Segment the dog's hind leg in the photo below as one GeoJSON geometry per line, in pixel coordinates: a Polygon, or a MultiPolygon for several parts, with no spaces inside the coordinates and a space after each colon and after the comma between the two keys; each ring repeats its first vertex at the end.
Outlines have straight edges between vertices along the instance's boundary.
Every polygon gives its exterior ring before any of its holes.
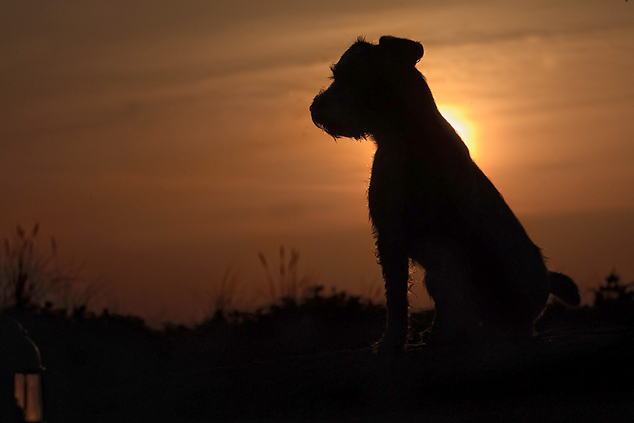
{"type": "Polygon", "coordinates": [[[425,337],[425,343],[434,345],[473,342],[483,336],[482,323],[477,307],[477,300],[478,296],[471,279],[473,274],[469,256],[464,249],[458,242],[448,238],[442,238],[426,241],[417,254],[416,261],[425,268],[425,284],[428,292],[434,301],[436,313],[432,328],[425,337]]]}

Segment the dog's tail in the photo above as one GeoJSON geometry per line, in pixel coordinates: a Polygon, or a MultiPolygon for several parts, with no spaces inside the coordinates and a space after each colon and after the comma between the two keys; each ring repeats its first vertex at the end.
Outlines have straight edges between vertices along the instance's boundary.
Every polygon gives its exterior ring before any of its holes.
{"type": "Polygon", "coordinates": [[[550,292],[570,306],[576,306],[580,304],[580,297],[578,288],[574,281],[571,278],[564,274],[556,272],[549,272],[550,292]]]}

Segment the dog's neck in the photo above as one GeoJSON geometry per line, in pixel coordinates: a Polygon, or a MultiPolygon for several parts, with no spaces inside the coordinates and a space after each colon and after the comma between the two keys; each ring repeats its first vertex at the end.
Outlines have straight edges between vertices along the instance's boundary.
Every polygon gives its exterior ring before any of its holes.
{"type": "Polygon", "coordinates": [[[469,150],[456,132],[437,109],[433,96],[423,76],[417,70],[415,75],[411,75],[406,81],[400,80],[392,82],[392,87],[396,93],[391,110],[387,112],[384,121],[378,123],[378,129],[371,135],[379,148],[399,149],[406,153],[415,150],[424,154],[428,154],[432,157],[440,153],[445,154],[449,153],[455,159],[462,161],[471,161],[469,150]]]}

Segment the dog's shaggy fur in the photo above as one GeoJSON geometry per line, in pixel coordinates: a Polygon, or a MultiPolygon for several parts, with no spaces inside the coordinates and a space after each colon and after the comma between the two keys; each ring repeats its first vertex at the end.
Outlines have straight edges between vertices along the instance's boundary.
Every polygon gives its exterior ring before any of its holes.
{"type": "Polygon", "coordinates": [[[416,41],[385,36],[375,45],[360,39],[345,52],[338,63],[332,66],[333,81],[329,88],[316,96],[310,108],[314,123],[334,137],[372,138],[377,145],[368,195],[370,213],[376,238],[377,253],[385,281],[388,313],[386,328],[377,348],[379,352],[392,353],[403,349],[408,335],[408,292],[410,259],[425,268],[425,285],[435,303],[436,317],[428,341],[439,343],[466,342],[493,338],[528,337],[532,335],[534,321],[542,311],[551,292],[571,304],[579,304],[577,287],[567,276],[547,271],[539,248],[532,243],[522,226],[493,185],[472,160],[467,148],[457,133],[438,111],[427,82],[414,66],[423,57],[424,47],[416,41]]]}

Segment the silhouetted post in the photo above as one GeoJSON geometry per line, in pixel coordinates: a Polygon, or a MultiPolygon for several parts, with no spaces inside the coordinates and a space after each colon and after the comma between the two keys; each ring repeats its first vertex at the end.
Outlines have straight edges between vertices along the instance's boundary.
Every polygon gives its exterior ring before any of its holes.
{"type": "Polygon", "coordinates": [[[13,319],[5,317],[0,320],[0,414],[3,422],[43,422],[43,411],[41,377],[43,369],[39,350],[33,341],[28,336],[26,331],[18,322],[13,319]]]}

